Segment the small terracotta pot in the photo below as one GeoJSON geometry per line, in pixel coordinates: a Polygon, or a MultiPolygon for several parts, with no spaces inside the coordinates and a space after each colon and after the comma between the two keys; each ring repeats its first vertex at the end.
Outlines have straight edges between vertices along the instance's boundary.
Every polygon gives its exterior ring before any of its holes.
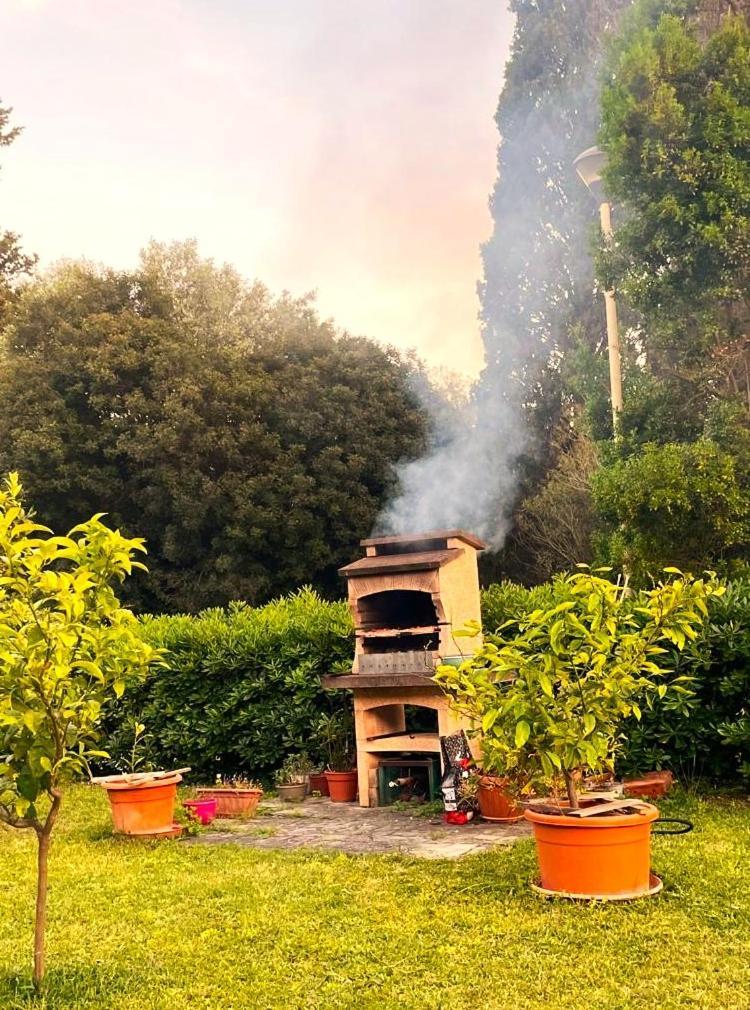
{"type": "Polygon", "coordinates": [[[494,776],[482,776],[479,781],[477,798],[482,819],[495,822],[510,823],[523,819],[523,810],[508,792],[508,780],[502,777],[494,776]]]}
{"type": "Polygon", "coordinates": [[[309,778],[310,792],[318,792],[323,796],[329,796],[329,791],[328,784],[325,773],[310,773],[309,778]]]}
{"type": "Polygon", "coordinates": [[[254,815],[263,793],[263,789],[245,788],[204,787],[197,790],[199,797],[215,799],[216,803],[216,817],[221,818],[250,818],[254,815]]]}
{"type": "Polygon", "coordinates": [[[357,770],[342,772],[328,771],[324,772],[328,783],[330,797],[332,802],[353,802],[356,798],[358,781],[357,770]]]}
{"type": "Polygon", "coordinates": [[[563,895],[590,898],[634,898],[648,894],[652,888],[650,869],[650,848],[651,826],[659,815],[657,808],[650,805],[640,813],[578,818],[527,809],[524,816],[533,824],[542,889],[563,895]]]}
{"type": "Polygon", "coordinates": [[[278,785],[277,788],[280,799],[286,802],[300,802],[304,800],[307,792],[307,782],[294,783],[278,785]]]}
{"type": "Polygon", "coordinates": [[[145,781],[135,784],[127,781],[127,775],[119,779],[113,777],[101,784],[107,792],[110,804],[114,829],[116,833],[138,836],[170,834],[174,828],[174,813],[177,785],[182,779],[178,773],[170,777],[145,781]]]}

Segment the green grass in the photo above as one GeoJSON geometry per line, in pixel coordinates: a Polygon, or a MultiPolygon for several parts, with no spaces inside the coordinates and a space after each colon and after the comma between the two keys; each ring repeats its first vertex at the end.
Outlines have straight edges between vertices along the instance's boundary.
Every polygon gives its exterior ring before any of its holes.
{"type": "Polygon", "coordinates": [[[298,1008],[446,1010],[686,1010],[741,1010],[750,1006],[750,805],[745,800],[680,798],[665,810],[693,818],[697,830],[686,837],[654,840],[654,865],[667,884],[663,896],[627,906],[546,903],[529,893],[528,882],[535,872],[532,843],[451,863],[390,856],[352,857],[311,853],[254,851],[238,847],[136,842],[109,838],[106,797],[98,791],[80,788],[70,794],[52,853],[47,993],[37,1000],[29,992],[34,840],[21,833],[0,832],[0,1008],[50,1010],[294,1010],[298,1008]]]}

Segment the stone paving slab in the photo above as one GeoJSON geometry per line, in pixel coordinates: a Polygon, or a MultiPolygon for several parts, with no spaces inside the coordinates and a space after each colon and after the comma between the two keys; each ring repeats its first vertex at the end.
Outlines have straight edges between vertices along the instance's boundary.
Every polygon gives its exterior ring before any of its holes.
{"type": "Polygon", "coordinates": [[[290,804],[275,800],[265,801],[261,808],[261,815],[246,821],[215,821],[211,830],[184,840],[183,844],[232,844],[256,849],[289,850],[304,848],[330,850],[351,854],[398,853],[432,859],[455,859],[510,844],[530,835],[530,826],[524,821],[508,825],[489,824],[478,820],[463,826],[445,825],[440,817],[428,817],[388,808],[362,808],[353,803],[332,803],[328,798],[307,798],[302,804],[290,804]]]}

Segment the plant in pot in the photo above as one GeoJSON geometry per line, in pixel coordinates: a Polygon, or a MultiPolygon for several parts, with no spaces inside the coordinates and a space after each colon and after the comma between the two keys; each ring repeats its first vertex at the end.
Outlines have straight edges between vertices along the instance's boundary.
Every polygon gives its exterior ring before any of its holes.
{"type": "Polygon", "coordinates": [[[102,786],[108,796],[115,833],[139,837],[167,838],[179,835],[182,829],[174,816],[178,785],[189,768],[183,768],[170,771],[154,771],[149,752],[150,735],[146,731],[145,725],[132,716],[123,725],[120,731],[113,738],[116,749],[125,752],[127,756],[115,764],[121,770],[119,774],[96,777],[91,781],[102,786]]]}
{"type": "Polygon", "coordinates": [[[254,781],[241,776],[225,777],[218,775],[214,787],[201,787],[197,789],[198,800],[210,800],[216,803],[214,814],[219,818],[249,818],[254,816],[263,793],[262,787],[254,781]]]}
{"type": "Polygon", "coordinates": [[[340,711],[335,713],[323,715],[317,724],[316,737],[326,755],[327,765],[325,773],[331,802],[353,802],[357,795],[357,773],[355,765],[354,733],[352,716],[349,712],[340,711]]]}
{"type": "Polygon", "coordinates": [[[707,600],[724,592],[714,579],[694,579],[674,569],[665,570],[673,578],[635,596],[596,572],[583,571],[556,582],[554,606],[529,612],[488,635],[482,648],[458,667],[440,667],[436,677],[461,711],[481,726],[484,753],[495,757],[497,768],[518,769],[539,792],[563,793],[565,799],[529,804],[524,814],[534,826],[542,888],[547,892],[584,897],[629,898],[649,893],[655,883],[650,873],[650,830],[659,812],[652,805],[626,799],[620,806],[581,797],[580,784],[585,774],[598,775],[611,770],[621,738],[623,720],[629,716],[641,717],[641,706],[671,691],[689,693],[689,677],[677,677],[666,687],[658,662],[667,645],[681,650],[697,633],[707,614],[707,600]]]}
{"type": "Polygon", "coordinates": [[[308,785],[308,777],[311,765],[309,759],[305,753],[288,755],[280,768],[276,772],[274,777],[275,783],[280,799],[286,802],[302,802],[306,796],[308,785]]]}

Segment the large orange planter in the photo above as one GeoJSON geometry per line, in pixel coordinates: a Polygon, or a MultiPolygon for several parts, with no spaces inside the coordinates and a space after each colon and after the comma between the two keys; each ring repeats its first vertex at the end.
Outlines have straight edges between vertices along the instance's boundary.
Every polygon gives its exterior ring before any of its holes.
{"type": "Polygon", "coordinates": [[[639,813],[582,818],[573,818],[560,814],[549,814],[527,809],[524,816],[533,824],[542,888],[546,891],[575,896],[610,898],[638,897],[649,893],[653,886],[650,870],[650,847],[651,825],[660,814],[655,806],[649,805],[639,813]]]}
{"type": "Polygon", "coordinates": [[[181,775],[176,774],[170,777],[133,784],[124,779],[119,781],[115,779],[101,783],[108,793],[115,832],[135,836],[168,834],[174,830],[174,813],[177,785],[182,779],[181,775]]]}

